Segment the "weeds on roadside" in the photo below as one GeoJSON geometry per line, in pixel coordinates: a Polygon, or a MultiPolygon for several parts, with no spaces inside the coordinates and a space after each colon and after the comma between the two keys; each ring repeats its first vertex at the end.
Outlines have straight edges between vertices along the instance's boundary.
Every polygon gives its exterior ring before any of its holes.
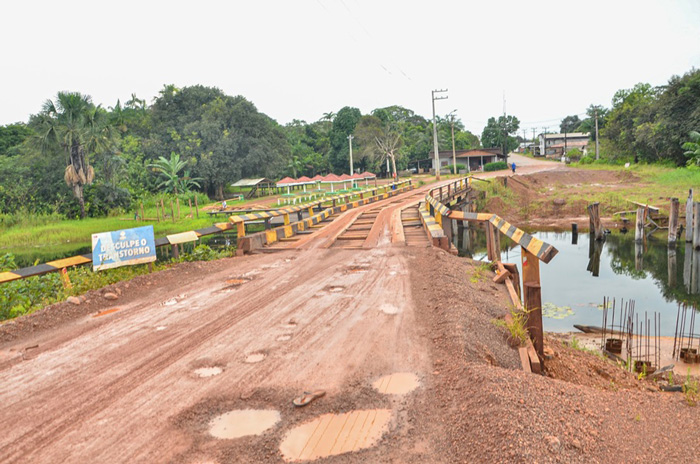
{"type": "MultiPolygon", "coordinates": [[[[62,301],[69,297],[83,294],[90,290],[98,289],[114,283],[131,279],[137,276],[149,273],[148,265],[138,265],[128,266],[97,272],[93,272],[90,266],[82,266],[69,268],[67,272],[72,286],[70,289],[64,288],[60,275],[56,272],[0,284],[0,321],[10,319],[30,313],[45,306],[62,301]]],[[[177,262],[192,261],[209,261],[231,256],[235,251],[235,247],[231,247],[220,250],[213,250],[206,245],[198,245],[191,253],[183,253],[177,262]]],[[[16,269],[14,258],[11,254],[0,255],[0,272],[16,269]]],[[[177,261],[154,263],[154,270],[162,270],[177,261]]]]}
{"type": "Polygon", "coordinates": [[[477,283],[484,279],[485,273],[491,270],[491,264],[487,262],[482,262],[475,265],[472,273],[469,279],[471,283],[477,283]]]}
{"type": "Polygon", "coordinates": [[[684,392],[686,402],[691,406],[695,406],[697,405],[699,390],[698,381],[691,378],[690,373],[690,369],[688,369],[688,372],[682,388],[683,394],[684,392]]]}
{"type": "Polygon", "coordinates": [[[510,340],[520,346],[524,346],[529,336],[526,326],[527,316],[527,310],[520,310],[515,307],[511,307],[509,312],[511,317],[511,321],[497,319],[492,321],[497,326],[505,328],[508,331],[510,340]]]}

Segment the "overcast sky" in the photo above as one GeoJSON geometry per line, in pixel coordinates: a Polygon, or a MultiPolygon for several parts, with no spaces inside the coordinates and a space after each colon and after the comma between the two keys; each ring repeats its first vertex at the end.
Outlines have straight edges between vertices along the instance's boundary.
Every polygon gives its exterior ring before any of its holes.
{"type": "Polygon", "coordinates": [[[310,122],[346,106],[358,107],[363,113],[396,103],[431,118],[431,89],[449,89],[449,99],[436,102],[436,113],[444,115],[455,109],[467,128],[480,135],[488,117],[502,114],[504,91],[508,113],[517,116],[525,129],[558,128],[559,120],[566,115],[583,113],[590,104],[609,105],[615,91],[643,81],[660,86],[671,76],[700,66],[700,1],[521,1],[417,1],[345,0],[189,1],[124,0],[116,2],[62,0],[42,1],[22,0],[0,5],[1,70],[0,125],[25,120],[60,89],[90,94],[96,103],[112,107],[119,97],[124,103],[134,93],[150,103],[164,84],[217,86],[229,95],[242,95],[282,125],[298,118],[310,122]]]}

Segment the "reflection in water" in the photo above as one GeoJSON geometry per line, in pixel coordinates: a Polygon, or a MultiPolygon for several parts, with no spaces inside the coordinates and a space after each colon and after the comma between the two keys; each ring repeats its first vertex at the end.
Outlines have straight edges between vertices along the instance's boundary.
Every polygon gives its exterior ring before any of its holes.
{"type": "MultiPolygon", "coordinates": [[[[588,271],[591,272],[594,277],[599,277],[601,256],[603,250],[604,240],[595,240],[589,237],[589,260],[587,268],[588,271]]],[[[575,244],[572,239],[572,244],[576,246],[577,240],[575,244]]]]}
{"type": "MultiPolygon", "coordinates": [[[[542,264],[540,268],[542,283],[542,301],[561,307],[568,306],[573,309],[574,314],[563,319],[544,318],[544,329],[551,331],[573,331],[573,324],[579,324],[600,326],[602,322],[602,313],[599,307],[603,296],[637,300],[637,311],[661,312],[661,335],[673,336],[677,306],[677,302],[700,303],[700,250],[693,252],[692,245],[681,242],[674,248],[668,249],[666,237],[649,236],[645,246],[636,246],[633,235],[615,233],[607,235],[605,242],[591,242],[589,234],[580,234],[575,242],[570,232],[540,232],[532,235],[555,246],[560,252],[549,264],[542,264]]],[[[473,223],[469,228],[460,227],[455,242],[461,255],[485,260],[486,243],[484,229],[473,223]]],[[[503,252],[511,248],[509,259],[504,253],[504,261],[520,262],[519,247],[514,247],[512,240],[501,238],[503,252]]]]}

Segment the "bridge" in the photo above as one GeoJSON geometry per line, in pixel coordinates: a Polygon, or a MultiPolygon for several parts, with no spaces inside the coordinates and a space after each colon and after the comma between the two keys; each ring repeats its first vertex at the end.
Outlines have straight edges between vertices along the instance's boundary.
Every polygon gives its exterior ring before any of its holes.
{"type": "Polygon", "coordinates": [[[557,250],[493,215],[470,211],[473,179],[467,178],[419,187],[407,181],[388,189],[365,191],[361,196],[233,217],[217,229],[236,229],[241,256],[209,263],[190,263],[112,286],[119,300],[107,301],[98,293],[56,323],[42,313],[0,327],[0,401],[0,454],[3,462],[309,462],[341,455],[354,462],[450,462],[464,458],[459,444],[446,442],[459,417],[466,419],[461,400],[446,400],[445,392],[456,387],[467,351],[490,365],[537,371],[541,358],[541,321],[532,310],[528,323],[534,342],[517,350],[506,349],[502,330],[492,323],[494,317],[507,318],[509,305],[536,309],[539,296],[539,263],[551,261],[557,250]],[[482,279],[480,268],[450,255],[453,221],[481,222],[486,230],[488,257],[497,272],[482,279]],[[522,247],[523,289],[517,266],[500,261],[501,240],[512,240],[522,247]],[[249,233],[245,223],[264,220],[271,224],[263,232],[249,233]],[[292,406],[292,399],[310,404],[301,408],[292,406]],[[277,228],[271,222],[277,217],[283,221],[277,228]],[[478,278],[469,285],[468,273],[478,278]],[[13,330],[22,331],[22,336],[12,337],[13,330]]]}

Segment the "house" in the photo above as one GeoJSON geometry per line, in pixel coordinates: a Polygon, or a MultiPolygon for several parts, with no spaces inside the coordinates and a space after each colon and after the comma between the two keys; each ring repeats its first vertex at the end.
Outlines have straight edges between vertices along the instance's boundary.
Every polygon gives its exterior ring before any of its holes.
{"type": "Polygon", "coordinates": [[[551,158],[559,158],[571,150],[575,148],[581,151],[585,157],[589,143],[590,133],[580,133],[574,132],[572,133],[544,134],[539,134],[539,147],[534,154],[551,158]]]}
{"type": "MultiPolygon", "coordinates": [[[[457,164],[462,164],[468,167],[468,171],[478,171],[482,169],[484,164],[499,161],[505,161],[505,158],[500,148],[479,148],[481,149],[459,150],[454,151],[457,164]]],[[[437,154],[439,155],[440,166],[443,170],[448,166],[453,164],[453,153],[450,149],[449,151],[441,151],[437,154]]],[[[431,167],[434,163],[434,152],[430,152],[430,158],[432,160],[431,167]]]]}

